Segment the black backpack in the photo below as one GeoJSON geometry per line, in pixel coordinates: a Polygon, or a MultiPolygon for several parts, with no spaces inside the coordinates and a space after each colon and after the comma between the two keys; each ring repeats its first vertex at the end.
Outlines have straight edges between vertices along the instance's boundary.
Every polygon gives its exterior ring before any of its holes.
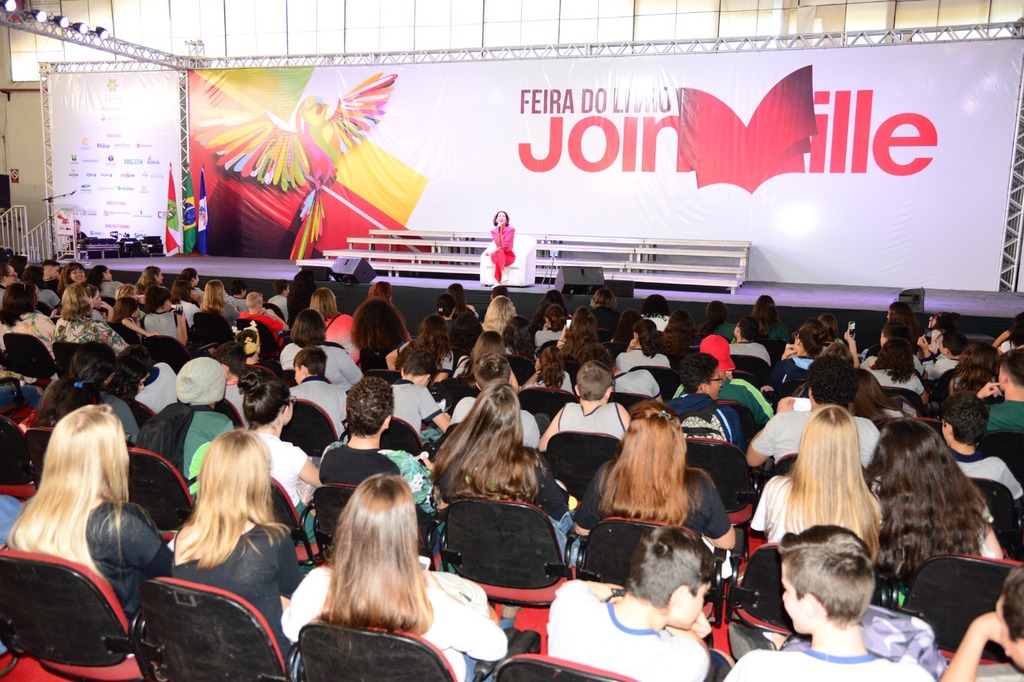
{"type": "Polygon", "coordinates": [[[148,420],[140,429],[136,444],[140,448],[159,454],[171,462],[187,480],[188,472],[183,471],[185,439],[194,415],[193,409],[188,405],[180,402],[169,405],[148,420]]]}
{"type": "Polygon", "coordinates": [[[720,418],[716,413],[719,407],[717,403],[713,402],[700,409],[679,414],[683,432],[687,438],[704,438],[723,441],[728,441],[725,428],[720,418]]]}

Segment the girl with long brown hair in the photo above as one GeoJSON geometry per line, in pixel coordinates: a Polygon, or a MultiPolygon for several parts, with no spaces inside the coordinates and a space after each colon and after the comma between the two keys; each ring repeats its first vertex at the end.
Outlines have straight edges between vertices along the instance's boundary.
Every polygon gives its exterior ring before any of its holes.
{"type": "Polygon", "coordinates": [[[876,378],[881,386],[911,390],[920,395],[925,390],[920,378],[915,371],[914,352],[910,342],[899,338],[894,338],[888,340],[881,348],[869,370],[876,378]]]}
{"type": "Polygon", "coordinates": [[[942,554],[965,554],[1001,557],[1002,553],[991,527],[985,498],[962,471],[940,436],[926,424],[912,419],[898,419],[885,424],[882,429],[873,461],[867,470],[867,478],[880,503],[882,520],[879,539],[878,567],[904,580],[913,576],[927,558],[942,554]]]}
{"type": "Polygon", "coordinates": [[[506,654],[507,637],[492,619],[482,589],[473,583],[448,574],[435,574],[421,568],[418,562],[418,535],[414,501],[407,482],[396,474],[376,474],[362,482],[342,512],[335,536],[335,548],[330,566],[314,569],[296,590],[282,620],[285,636],[295,641],[303,625],[317,618],[326,623],[353,628],[368,628],[419,635],[442,651],[459,680],[467,679],[467,656],[477,660],[498,660],[506,654]],[[457,583],[458,598],[449,595],[442,586],[457,583]]]}
{"type": "Polygon", "coordinates": [[[634,328],[633,338],[628,347],[626,352],[619,354],[615,359],[615,370],[620,373],[628,371],[636,367],[647,366],[670,367],[669,359],[661,351],[662,332],[658,331],[654,322],[650,319],[644,318],[637,322],[634,328]]]}
{"type": "Polygon", "coordinates": [[[519,402],[514,388],[507,384],[492,384],[481,391],[466,419],[462,421],[453,435],[446,439],[438,454],[433,471],[434,484],[433,495],[439,509],[458,498],[477,498],[521,501],[536,504],[542,508],[563,533],[572,524],[567,505],[567,495],[556,483],[547,464],[536,451],[523,445],[523,428],[519,402]]]}
{"type": "Polygon", "coordinates": [[[581,307],[576,310],[572,317],[571,322],[566,325],[559,343],[559,347],[565,360],[577,360],[578,355],[587,344],[599,342],[596,319],[589,308],[581,307]]]}
{"type": "Polygon", "coordinates": [[[453,370],[453,354],[451,350],[451,342],[446,321],[441,315],[433,314],[428,316],[420,323],[416,340],[405,345],[399,350],[395,350],[388,354],[386,358],[388,369],[393,370],[400,368],[408,354],[416,350],[422,350],[428,353],[434,361],[434,365],[438,370],[432,380],[440,381],[448,377],[453,370]]]}
{"type": "Polygon", "coordinates": [[[677,416],[657,401],[643,401],[633,406],[630,412],[630,422],[622,441],[617,458],[601,467],[590,484],[576,513],[575,526],[577,533],[585,536],[603,518],[614,516],[684,526],[705,537],[715,546],[730,550],[735,544],[735,533],[718,493],[710,479],[701,470],[686,466],[686,440],[677,416]]]}
{"type": "Polygon", "coordinates": [[[850,407],[851,413],[855,416],[870,420],[878,425],[885,421],[895,418],[902,418],[908,415],[901,410],[899,404],[883,391],[878,381],[870,371],[861,368],[856,370],[858,383],[856,396],[850,407]]]}
{"type": "Polygon", "coordinates": [[[959,356],[959,362],[955,370],[951,391],[969,391],[973,393],[979,391],[989,383],[995,381],[998,374],[998,366],[999,358],[997,350],[989,344],[979,341],[970,341],[959,356]]]}
{"type": "Polygon", "coordinates": [[[799,447],[799,455],[789,476],[775,476],[768,482],[751,522],[752,530],[764,531],[769,542],[779,542],[787,532],[798,533],[814,525],[836,525],[849,529],[864,541],[873,557],[877,556],[880,515],[878,503],[865,482],[859,452],[857,427],[847,409],[831,404],[815,411],[804,428],[799,447]]]}

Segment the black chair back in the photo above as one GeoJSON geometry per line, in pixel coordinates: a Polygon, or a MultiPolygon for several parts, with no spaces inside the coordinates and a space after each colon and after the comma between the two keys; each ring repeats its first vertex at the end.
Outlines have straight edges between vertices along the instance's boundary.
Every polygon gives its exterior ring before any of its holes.
{"type": "Polygon", "coordinates": [[[620,444],[620,439],[608,435],[569,431],[556,434],[549,440],[546,455],[556,479],[565,485],[569,493],[578,499],[582,499],[591,480],[604,463],[616,458],[620,444]]]}
{"type": "MultiPolygon", "coordinates": [[[[933,627],[937,646],[950,652],[957,649],[968,627],[975,618],[994,609],[1006,576],[1013,567],[1022,565],[1018,562],[985,559],[978,557],[946,555],[928,559],[909,582],[905,599],[901,609],[920,617],[933,627]]],[[[985,657],[1002,660],[1001,650],[990,645],[985,648],[985,657]]]]}
{"type": "Polygon", "coordinates": [[[196,312],[194,316],[192,332],[194,341],[199,344],[220,344],[234,339],[230,323],[220,313],[196,312]]]}
{"type": "Polygon", "coordinates": [[[5,333],[3,339],[6,350],[4,357],[4,366],[9,370],[27,377],[40,378],[49,378],[57,373],[57,366],[53,358],[42,341],[34,336],[26,334],[5,333]]]}
{"type": "Polygon", "coordinates": [[[627,393],[618,391],[614,391],[609,401],[620,404],[628,410],[634,405],[645,400],[651,400],[651,397],[643,394],[631,393],[627,393]]]}
{"type": "Polygon", "coordinates": [[[556,388],[534,386],[522,390],[519,394],[520,408],[532,414],[545,414],[553,420],[559,410],[567,404],[578,402],[578,398],[572,393],[556,388]]]}
{"type": "Polygon", "coordinates": [[[634,367],[631,371],[643,369],[648,371],[653,377],[659,385],[660,394],[665,402],[673,398],[680,384],[680,379],[677,371],[670,368],[654,366],[642,366],[640,367],[634,367]]]}
{"type": "Polygon", "coordinates": [[[996,456],[1005,463],[1012,474],[1019,481],[1024,481],[1024,431],[1008,430],[995,430],[985,434],[978,446],[978,451],[988,456],[996,456]]]}
{"type": "Polygon", "coordinates": [[[287,493],[276,480],[271,479],[271,494],[275,521],[285,526],[288,530],[301,564],[315,563],[319,558],[314,548],[307,537],[302,523],[298,514],[287,493]]]}
{"type": "Polygon", "coordinates": [[[1019,505],[1015,502],[1009,489],[1001,483],[989,479],[971,478],[972,483],[985,495],[988,510],[993,518],[992,523],[993,529],[1000,544],[1010,558],[1017,560],[1024,558],[1024,548],[1022,548],[1022,531],[1020,510],[1019,505]]]}
{"type": "Polygon", "coordinates": [[[464,577],[479,583],[493,600],[508,599],[514,603],[549,603],[553,598],[553,588],[564,580],[568,573],[554,528],[544,511],[530,504],[507,501],[464,499],[453,502],[448,508],[441,546],[442,564],[464,577]],[[523,593],[528,590],[539,591],[534,599],[523,593]]]}
{"type": "Polygon", "coordinates": [[[466,397],[475,397],[479,395],[480,391],[477,387],[472,387],[460,378],[449,378],[440,382],[440,387],[448,393],[451,397],[451,401],[446,410],[450,415],[459,401],[466,397]]]}
{"type": "Polygon", "coordinates": [[[79,344],[68,342],[55,342],[52,344],[53,350],[53,354],[57,369],[58,376],[63,377],[67,375],[73,355],[77,351],[79,344]]]}
{"type": "Polygon", "coordinates": [[[380,348],[364,348],[359,350],[359,364],[361,369],[364,373],[372,369],[388,369],[386,358],[392,349],[380,348]]]}
{"type": "Polygon", "coordinates": [[[883,391],[898,403],[907,405],[915,411],[917,416],[922,417],[929,416],[923,404],[921,396],[914,391],[909,389],[890,387],[882,387],[883,391]]]}
{"type": "Polygon", "coordinates": [[[749,520],[752,513],[752,506],[756,499],[744,453],[733,445],[723,441],[695,438],[687,438],[687,465],[704,470],[711,479],[720,495],[725,508],[734,524],[742,524],[749,520]]]}
{"type": "Polygon", "coordinates": [[[140,679],[142,674],[131,655],[135,652],[128,631],[128,620],[109,584],[81,565],[56,557],[9,550],[0,553],[0,626],[4,631],[3,639],[14,653],[32,655],[45,669],[71,679],[140,679]]]}
{"type": "Polygon", "coordinates": [[[506,354],[506,358],[515,377],[518,384],[521,386],[535,373],[535,362],[524,356],[515,354],[506,354]]]}
{"type": "Polygon", "coordinates": [[[782,598],[783,590],[781,580],[781,559],[777,545],[771,544],[762,546],[752,553],[740,581],[729,590],[727,611],[731,620],[735,618],[750,627],[763,628],[779,632],[792,632],[793,628],[792,622],[783,604],[782,598]]]}
{"type": "Polygon", "coordinates": [[[364,376],[375,376],[384,379],[388,384],[392,384],[401,379],[401,371],[384,369],[372,369],[363,372],[364,376]]]}
{"type": "Polygon", "coordinates": [[[495,670],[495,682],[634,682],[631,678],[577,663],[547,656],[524,654],[505,659],[495,670]]]}
{"type": "Polygon", "coordinates": [[[764,338],[757,338],[756,341],[765,347],[769,355],[772,366],[780,362],[784,353],[787,342],[783,340],[764,338]]]}
{"type": "Polygon", "coordinates": [[[171,462],[155,453],[137,448],[129,448],[129,501],[143,508],[161,531],[177,531],[192,514],[193,501],[186,482],[180,473],[171,462]]]}
{"type": "Polygon", "coordinates": [[[297,399],[293,406],[293,415],[291,420],[282,432],[281,439],[291,443],[305,452],[307,456],[317,459],[322,457],[325,448],[339,439],[332,420],[320,406],[307,400],[297,399]]]}
{"type": "Polygon", "coordinates": [[[298,682],[334,682],[338,680],[415,680],[419,682],[455,682],[455,676],[443,655],[424,639],[410,634],[347,628],[315,622],[303,627],[299,635],[298,647],[289,659],[290,678],[298,682]]]}
{"type": "Polygon", "coordinates": [[[325,558],[330,558],[334,536],[340,516],[355,491],[357,486],[349,484],[327,484],[313,491],[313,506],[316,512],[314,530],[318,547],[325,558]]]}
{"type": "Polygon", "coordinates": [[[141,337],[137,332],[129,328],[122,323],[108,323],[112,330],[118,334],[125,342],[132,345],[141,343],[141,337]]]}
{"type": "Polygon", "coordinates": [[[262,614],[242,599],[228,592],[207,586],[169,578],[161,578],[144,582],[140,592],[142,609],[135,630],[141,639],[146,656],[153,664],[152,679],[183,680],[274,680],[283,682],[287,679],[282,655],[271,629],[262,614]]]}
{"type": "Polygon", "coordinates": [[[0,493],[22,498],[30,497],[35,491],[35,476],[25,436],[14,422],[0,414],[0,493]]]}
{"type": "Polygon", "coordinates": [[[158,335],[143,338],[143,344],[149,352],[153,362],[163,362],[170,366],[176,373],[180,372],[183,366],[193,358],[191,352],[176,338],[168,336],[158,335]]]}
{"type": "Polygon", "coordinates": [[[754,356],[744,355],[733,355],[731,357],[735,365],[737,370],[744,372],[754,377],[754,381],[750,382],[759,388],[765,384],[771,372],[771,366],[760,358],[754,356]]]}
{"type": "Polygon", "coordinates": [[[601,521],[591,529],[580,557],[580,566],[576,573],[578,579],[624,585],[628,577],[633,552],[646,532],[661,525],[632,519],[609,518],[601,521]]]}
{"type": "Polygon", "coordinates": [[[25,441],[27,446],[32,469],[35,477],[36,485],[40,484],[46,452],[50,438],[53,432],[53,427],[31,427],[25,433],[25,441]]]}
{"type": "Polygon", "coordinates": [[[738,416],[746,443],[750,443],[756,435],[758,430],[754,416],[749,407],[742,403],[730,400],[717,400],[716,402],[720,405],[731,407],[738,416]]]}
{"type": "Polygon", "coordinates": [[[214,405],[214,411],[229,418],[235,428],[244,427],[244,422],[235,405],[225,398],[214,405]]]}
{"type": "Polygon", "coordinates": [[[423,445],[417,428],[400,418],[392,416],[388,429],[383,432],[380,443],[382,449],[402,450],[415,456],[423,450],[423,445]]]}

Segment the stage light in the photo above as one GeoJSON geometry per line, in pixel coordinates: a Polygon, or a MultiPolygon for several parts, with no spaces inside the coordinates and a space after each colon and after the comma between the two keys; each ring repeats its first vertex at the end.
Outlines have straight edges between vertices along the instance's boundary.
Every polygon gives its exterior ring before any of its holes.
{"type": "Polygon", "coordinates": [[[13,12],[17,10],[17,4],[16,0],[4,0],[3,5],[3,9],[8,12],[13,12]]]}
{"type": "Polygon", "coordinates": [[[110,31],[102,27],[97,26],[93,31],[97,37],[101,40],[107,40],[110,36],[110,31]]]}
{"type": "Polygon", "coordinates": [[[84,35],[89,33],[90,29],[89,25],[85,23],[81,22],[77,22],[73,24],[72,23],[71,28],[78,33],[84,35]]]}
{"type": "Polygon", "coordinates": [[[29,10],[24,13],[24,17],[41,23],[45,23],[48,16],[46,10],[37,9],[35,10],[29,10]]]}
{"type": "Polygon", "coordinates": [[[61,28],[68,28],[70,25],[70,20],[65,16],[61,15],[57,15],[51,18],[52,23],[53,23],[61,28]]]}

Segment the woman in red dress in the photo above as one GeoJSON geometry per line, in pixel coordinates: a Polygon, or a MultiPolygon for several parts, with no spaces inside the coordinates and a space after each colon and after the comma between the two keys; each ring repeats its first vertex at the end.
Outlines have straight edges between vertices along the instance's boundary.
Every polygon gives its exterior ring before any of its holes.
{"type": "Polygon", "coordinates": [[[513,248],[515,229],[510,226],[508,214],[504,211],[498,211],[493,220],[495,228],[491,231],[492,239],[497,249],[491,253],[490,258],[495,268],[494,276],[497,283],[502,283],[503,269],[515,262],[515,256],[513,248]]]}

